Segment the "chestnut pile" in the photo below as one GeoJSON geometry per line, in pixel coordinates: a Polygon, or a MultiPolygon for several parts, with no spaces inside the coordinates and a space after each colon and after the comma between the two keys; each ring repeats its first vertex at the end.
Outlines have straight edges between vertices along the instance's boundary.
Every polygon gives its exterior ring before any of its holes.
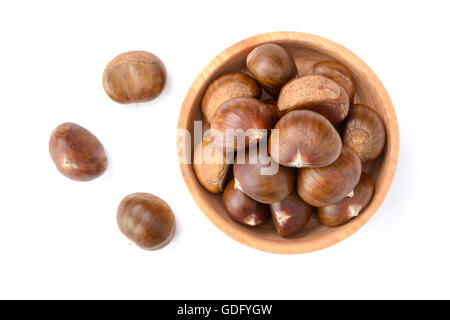
{"type": "Polygon", "coordinates": [[[357,215],[371,202],[375,188],[372,179],[362,171],[362,165],[374,160],[382,153],[385,141],[385,127],[382,119],[371,107],[361,104],[354,104],[355,82],[349,70],[343,65],[335,61],[322,61],[312,65],[309,74],[298,76],[295,61],[287,50],[276,44],[269,43],[258,46],[251,51],[246,60],[248,73],[231,73],[220,76],[208,86],[201,102],[205,123],[215,134],[211,135],[205,134],[201,143],[196,146],[194,154],[194,170],[200,183],[211,193],[223,193],[224,207],[232,219],[247,226],[256,227],[272,220],[278,233],[284,237],[294,235],[304,228],[312,214],[316,212],[320,221],[326,226],[341,226],[357,215]],[[272,174],[261,174],[274,160],[278,165],[278,170],[272,174]],[[263,161],[261,150],[265,152],[270,161],[263,161]],[[272,98],[261,101],[265,91],[272,98]],[[237,133],[230,139],[228,135],[229,129],[237,133]],[[230,157],[235,160],[233,165],[224,160],[230,157]],[[244,155],[242,161],[238,161],[239,153],[244,155]],[[260,152],[253,152],[257,147],[260,152]]]}

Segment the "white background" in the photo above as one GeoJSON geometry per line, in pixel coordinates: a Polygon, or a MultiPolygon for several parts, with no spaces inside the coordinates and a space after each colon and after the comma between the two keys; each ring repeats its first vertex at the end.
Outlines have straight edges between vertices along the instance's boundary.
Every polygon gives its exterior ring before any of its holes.
{"type": "Polygon", "coordinates": [[[449,298],[450,191],[448,167],[450,61],[448,3],[444,1],[228,1],[190,1],[79,1],[70,3],[59,1],[3,1],[0,5],[0,200],[0,298],[235,298],[449,298]],[[304,255],[282,256],[260,252],[237,243],[215,228],[199,210],[189,195],[178,168],[175,144],[176,124],[182,101],[193,80],[206,64],[225,48],[242,39],[264,32],[284,30],[314,33],[341,43],[361,57],[375,71],[390,93],[399,119],[401,141],[398,171],[390,193],[378,212],[363,228],[347,240],[325,250],[304,255]],[[138,49],[153,52],[163,60],[168,70],[168,85],[159,99],[138,107],[119,105],[108,98],[102,89],[101,78],[104,66],[118,53],[138,49]],[[118,203],[126,194],[138,191],[153,193],[163,198],[172,206],[177,218],[177,234],[172,243],[162,251],[146,252],[129,243],[116,226],[115,213],[118,203]],[[54,127],[65,121],[76,122],[92,131],[105,145],[110,163],[107,173],[91,183],[79,183],[68,180],[57,172],[48,154],[48,138],[54,127]]]}

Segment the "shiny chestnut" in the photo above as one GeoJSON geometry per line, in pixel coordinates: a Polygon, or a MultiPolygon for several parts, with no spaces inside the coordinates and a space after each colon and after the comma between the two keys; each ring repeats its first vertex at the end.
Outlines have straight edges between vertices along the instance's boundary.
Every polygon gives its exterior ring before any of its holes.
{"type": "Polygon", "coordinates": [[[280,92],[277,104],[277,108],[282,115],[294,110],[308,109],[319,113],[326,117],[333,125],[338,123],[345,119],[348,113],[349,107],[349,98],[347,92],[337,83],[325,77],[317,75],[309,75],[293,79],[283,86],[280,92]]]}
{"type": "Polygon", "coordinates": [[[355,104],[350,108],[350,112],[346,122],[343,137],[344,142],[355,150],[363,163],[376,159],[381,153],[385,143],[386,135],[383,121],[376,111],[366,105],[360,104],[355,104]]]}
{"type": "Polygon", "coordinates": [[[292,236],[302,230],[308,222],[313,211],[313,207],[302,200],[294,190],[287,198],[279,202],[274,203],[270,205],[271,213],[273,222],[277,231],[281,236],[286,237],[292,236]]]}
{"type": "Polygon", "coordinates": [[[317,207],[329,206],[337,203],[343,199],[352,191],[359,181],[362,169],[361,162],[356,152],[348,146],[343,145],[341,153],[337,160],[328,166],[317,168],[303,168],[298,172],[297,187],[297,192],[302,199],[311,205],[317,207]]]}
{"type": "Polygon", "coordinates": [[[341,139],[338,133],[331,123],[323,116],[315,112],[307,110],[297,110],[289,113],[282,117],[276,125],[269,140],[269,150],[273,159],[283,165],[289,167],[321,167],[329,165],[335,161],[339,156],[341,152],[342,144],[341,139]]]}
{"type": "Polygon", "coordinates": [[[154,195],[146,193],[134,193],[128,195],[121,201],[117,210],[117,222],[120,230],[128,239],[143,249],[148,250],[157,250],[167,245],[174,235],[176,226],[175,217],[170,207],[165,201],[154,195]]]}
{"type": "Polygon", "coordinates": [[[266,43],[268,44],[263,44],[253,49],[247,57],[246,65],[251,74],[254,76],[264,89],[272,95],[276,96],[283,85],[297,75],[297,69],[294,61],[288,51],[279,45],[272,43],[266,43]]]}
{"type": "Polygon", "coordinates": [[[158,57],[151,53],[143,51],[129,51],[121,54],[114,58],[105,68],[103,75],[103,87],[108,96],[113,100],[119,103],[138,103],[152,100],[159,96],[165,86],[166,80],[166,70],[164,64],[158,57]]]}
{"type": "Polygon", "coordinates": [[[353,218],[359,215],[370,202],[373,196],[375,188],[372,180],[362,172],[361,177],[359,182],[352,192],[341,201],[336,204],[329,206],[318,208],[317,212],[320,221],[327,226],[339,226],[344,224],[353,218]]]}
{"type": "Polygon", "coordinates": [[[348,94],[350,103],[352,103],[354,99],[355,91],[355,82],[353,78],[349,69],[343,65],[335,61],[322,61],[313,65],[311,70],[312,74],[316,75],[320,75],[328,78],[334,81],[344,88],[348,94]]]}
{"type": "Polygon", "coordinates": [[[293,169],[281,166],[264,155],[264,152],[254,152],[255,147],[246,151],[244,159],[239,159],[239,155],[236,157],[233,170],[235,181],[235,187],[239,189],[253,199],[259,202],[269,204],[283,200],[289,196],[293,189],[294,185],[294,173],[293,169]]]}
{"type": "Polygon", "coordinates": [[[207,123],[211,123],[214,114],[216,110],[220,105],[228,100],[239,97],[252,97],[258,99],[261,95],[261,89],[257,82],[253,78],[246,74],[242,73],[229,73],[221,76],[212,82],[206,90],[201,103],[204,117],[207,123]]]}
{"type": "Polygon", "coordinates": [[[51,135],[49,142],[49,151],[52,159],[60,173],[73,180],[80,181],[87,181],[95,179],[104,173],[107,168],[108,161],[103,146],[96,136],[86,129],[74,123],[64,123],[55,128],[51,135]]]}
{"type": "Polygon", "coordinates": [[[235,187],[235,181],[231,180],[225,189],[223,196],[224,205],[229,216],[234,220],[242,224],[253,227],[256,227],[266,223],[270,216],[269,206],[258,202],[249,197],[240,190],[235,187]]]}
{"type": "Polygon", "coordinates": [[[224,151],[229,152],[243,149],[253,145],[260,140],[265,138],[273,125],[272,112],[264,103],[254,98],[248,97],[239,97],[224,102],[215,112],[211,123],[211,127],[219,137],[215,137],[215,144],[224,151]]]}

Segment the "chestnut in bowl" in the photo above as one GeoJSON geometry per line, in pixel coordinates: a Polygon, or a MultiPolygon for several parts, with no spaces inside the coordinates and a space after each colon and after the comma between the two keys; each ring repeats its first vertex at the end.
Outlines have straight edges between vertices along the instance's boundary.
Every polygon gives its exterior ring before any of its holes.
{"type": "Polygon", "coordinates": [[[351,219],[358,216],[365,208],[369,203],[372,198],[375,189],[373,181],[366,174],[362,173],[360,180],[352,192],[341,201],[333,205],[318,208],[317,211],[319,219],[324,225],[331,226],[339,226],[345,224],[351,219]]]}
{"type": "Polygon", "coordinates": [[[377,113],[371,108],[362,104],[355,104],[350,109],[349,115],[346,121],[346,125],[344,130],[343,137],[344,142],[355,150],[363,163],[376,159],[382,153],[385,142],[385,127],[383,121],[377,113]]]}
{"type": "Polygon", "coordinates": [[[321,167],[329,165],[335,161],[340,155],[342,146],[342,142],[338,133],[331,123],[323,116],[315,112],[306,110],[293,111],[282,117],[274,127],[277,131],[273,131],[269,140],[269,150],[273,159],[284,166],[301,168],[302,167],[321,167]]]}
{"type": "Polygon", "coordinates": [[[269,206],[261,203],[260,203],[249,197],[235,186],[235,180],[231,180],[228,184],[223,194],[223,199],[224,205],[230,217],[234,220],[240,223],[248,226],[255,227],[265,224],[268,220],[270,216],[269,206]]]}
{"type": "Polygon", "coordinates": [[[361,162],[356,152],[348,146],[343,145],[341,154],[337,160],[330,165],[325,167],[311,168],[303,168],[298,172],[297,187],[297,191],[300,197],[306,202],[315,207],[321,207],[331,205],[340,201],[352,191],[359,181],[361,176],[362,168],[361,162]]]}
{"type": "MultiPolygon", "coordinates": [[[[248,228],[237,223],[229,218],[220,195],[210,193],[201,185],[196,177],[191,163],[180,161],[180,169],[188,190],[202,213],[210,220],[212,224],[231,238],[247,246],[267,252],[285,254],[296,254],[320,250],[342,241],[360,229],[375,213],[387,195],[395,174],[398,157],[399,143],[398,127],[394,108],[387,92],[382,83],[368,65],[348,49],[333,41],[314,35],[296,32],[273,32],[255,36],[238,42],[222,52],[202,70],[193,82],[184,99],[179,115],[178,128],[187,131],[194,137],[194,120],[202,120],[201,100],[208,85],[219,76],[232,72],[246,72],[246,58],[255,47],[267,43],[276,43],[286,49],[294,60],[299,77],[310,74],[312,65],[318,62],[332,60],[338,61],[349,69],[357,85],[355,89],[355,101],[370,105],[382,118],[386,128],[386,139],[384,151],[376,160],[378,164],[371,175],[376,187],[372,200],[359,216],[338,227],[330,228],[320,223],[314,213],[308,223],[299,233],[286,238],[281,237],[270,222],[257,228],[248,228]]],[[[358,50],[356,45],[353,49],[358,50]]],[[[186,152],[191,152],[188,148],[186,152]]]]}
{"type": "Polygon", "coordinates": [[[242,73],[230,73],[219,77],[210,84],[206,90],[201,103],[202,105],[202,111],[206,122],[211,123],[215,112],[220,105],[228,100],[239,97],[252,97],[258,99],[261,95],[261,89],[258,83],[253,78],[246,74],[242,73]]]}

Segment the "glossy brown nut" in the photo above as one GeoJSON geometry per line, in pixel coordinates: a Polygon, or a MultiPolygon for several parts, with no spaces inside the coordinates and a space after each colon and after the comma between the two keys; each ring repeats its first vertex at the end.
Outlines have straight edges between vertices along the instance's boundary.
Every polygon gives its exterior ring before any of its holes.
{"type": "Polygon", "coordinates": [[[266,105],[271,111],[272,115],[272,120],[274,125],[277,123],[281,116],[281,115],[278,114],[277,109],[277,104],[276,100],[270,99],[268,99],[263,101],[266,105]]]}
{"type": "Polygon", "coordinates": [[[200,183],[209,191],[213,193],[218,193],[222,192],[226,181],[229,165],[226,160],[226,155],[220,150],[214,149],[214,144],[209,141],[203,141],[196,146],[194,153],[194,163],[193,165],[195,173],[200,183]]]}
{"type": "Polygon", "coordinates": [[[282,115],[294,110],[308,109],[319,113],[326,117],[333,125],[338,123],[345,119],[348,113],[349,107],[349,98],[347,92],[337,83],[325,77],[316,75],[308,75],[303,77],[293,79],[283,86],[280,92],[277,104],[277,108],[282,115]]]}
{"type": "Polygon", "coordinates": [[[96,136],[86,129],[74,123],[63,123],[56,128],[52,133],[49,142],[49,151],[52,159],[60,173],[69,178],[78,181],[88,181],[96,178],[103,174],[107,167],[108,161],[103,146],[96,136]]]}
{"type": "Polygon", "coordinates": [[[143,51],[129,51],[121,54],[114,58],[106,67],[103,74],[103,87],[108,96],[113,100],[119,103],[135,103],[149,101],[157,97],[162,91],[166,82],[166,70],[164,65],[160,59],[151,53],[143,51]]]}
{"type": "Polygon", "coordinates": [[[342,144],[341,139],[338,133],[331,123],[323,116],[315,112],[307,110],[297,110],[289,113],[280,119],[274,129],[279,131],[273,131],[269,140],[269,150],[273,159],[283,165],[289,167],[321,167],[329,165],[335,161],[339,156],[341,152],[342,144]],[[278,144],[276,139],[278,132],[278,144]]]}
{"type": "Polygon", "coordinates": [[[233,180],[228,183],[223,194],[224,205],[230,217],[234,220],[242,224],[253,227],[259,226],[266,223],[270,216],[269,207],[252,199],[236,188],[234,180],[233,180]]]}
{"type": "Polygon", "coordinates": [[[121,201],[117,210],[117,222],[120,230],[128,239],[143,249],[148,250],[156,250],[161,248],[168,244],[174,235],[176,223],[174,214],[168,204],[163,200],[151,194],[145,193],[134,193],[128,195],[121,201]]]}
{"type": "Polygon", "coordinates": [[[295,63],[289,52],[279,45],[271,43],[263,44],[253,49],[247,57],[247,68],[250,72],[257,80],[266,91],[275,96],[277,95],[281,87],[292,78],[296,76],[297,70],[295,63]]]}
{"type": "Polygon", "coordinates": [[[229,74],[226,74],[218,78],[211,83],[206,90],[202,100],[202,109],[205,120],[209,123],[211,123],[214,114],[216,110],[220,105],[228,100],[239,97],[253,97],[258,99],[261,95],[261,89],[257,82],[251,77],[242,73],[233,73],[229,74]]]}
{"type": "Polygon", "coordinates": [[[354,99],[355,89],[355,83],[350,71],[350,70],[343,65],[335,61],[323,61],[317,63],[313,65],[311,70],[312,74],[316,75],[320,75],[328,78],[334,81],[344,88],[348,94],[350,103],[352,103],[354,99]]]}
{"type": "Polygon", "coordinates": [[[342,201],[334,205],[318,208],[318,217],[322,223],[328,226],[339,226],[344,224],[353,218],[359,215],[362,210],[368,205],[373,196],[375,187],[373,181],[366,175],[362,172],[361,179],[353,191],[350,196],[345,197],[342,201]]]}
{"type": "Polygon", "coordinates": [[[337,160],[329,166],[317,168],[304,168],[299,171],[297,182],[297,192],[304,201],[315,207],[322,207],[331,205],[337,203],[343,199],[352,191],[359,181],[361,174],[361,162],[356,152],[346,145],[343,145],[341,154],[337,160]]]}
{"type": "Polygon", "coordinates": [[[269,108],[262,102],[254,98],[248,97],[240,97],[229,100],[224,103],[216,110],[210,127],[217,132],[220,137],[215,137],[215,144],[221,143],[224,151],[229,152],[243,149],[253,145],[261,139],[264,139],[273,125],[272,118],[272,114],[269,108]],[[235,135],[229,136],[228,133],[235,133],[235,135]]]}
{"type": "Polygon", "coordinates": [[[240,162],[237,156],[236,158],[233,170],[235,179],[236,187],[253,199],[259,202],[269,204],[283,200],[289,196],[293,189],[294,185],[294,173],[293,169],[280,166],[271,174],[263,174],[264,169],[270,171],[270,168],[274,168],[270,160],[264,159],[261,154],[247,150],[245,156],[245,161],[240,162]]]}
{"type": "Polygon", "coordinates": [[[381,153],[384,147],[385,141],[385,129],[383,121],[379,115],[371,108],[362,104],[355,104],[350,108],[350,112],[346,122],[346,126],[344,131],[343,138],[344,142],[355,150],[358,154],[362,162],[370,161],[378,157],[381,153]]]}
{"type": "Polygon", "coordinates": [[[281,236],[286,237],[293,235],[302,230],[309,220],[313,210],[313,207],[308,204],[301,199],[294,190],[289,197],[280,202],[277,202],[270,205],[272,219],[277,231],[281,236]]]}

